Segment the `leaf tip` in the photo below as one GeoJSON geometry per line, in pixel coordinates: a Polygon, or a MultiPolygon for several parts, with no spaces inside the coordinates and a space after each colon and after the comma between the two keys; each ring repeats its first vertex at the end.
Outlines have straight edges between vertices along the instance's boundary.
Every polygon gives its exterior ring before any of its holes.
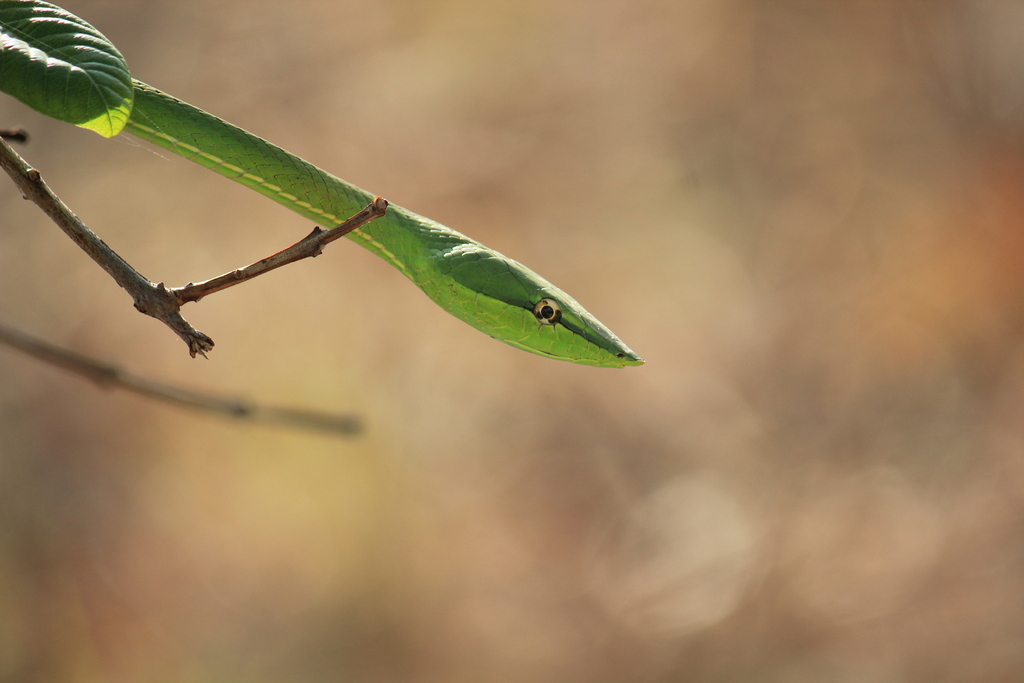
{"type": "Polygon", "coordinates": [[[130,114],[130,106],[122,104],[88,121],[82,122],[77,124],[78,126],[95,132],[106,138],[110,138],[115,136],[122,131],[126,124],[130,114]]]}

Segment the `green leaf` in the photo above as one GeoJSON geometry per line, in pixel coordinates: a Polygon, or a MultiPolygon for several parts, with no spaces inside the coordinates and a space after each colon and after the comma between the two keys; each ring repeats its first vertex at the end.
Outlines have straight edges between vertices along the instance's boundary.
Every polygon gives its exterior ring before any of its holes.
{"type": "Polygon", "coordinates": [[[100,32],[79,18],[52,4],[33,0],[0,0],[0,89],[40,112],[57,119],[90,129],[106,137],[112,137],[122,130],[131,112],[133,92],[132,80],[126,62],[118,51],[100,32]]]}

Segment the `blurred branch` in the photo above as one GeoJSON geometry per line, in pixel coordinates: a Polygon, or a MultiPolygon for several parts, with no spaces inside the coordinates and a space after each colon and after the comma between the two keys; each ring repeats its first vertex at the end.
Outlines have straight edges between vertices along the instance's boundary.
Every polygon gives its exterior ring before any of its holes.
{"type": "Polygon", "coordinates": [[[48,343],[0,322],[0,343],[21,351],[37,359],[77,374],[107,389],[121,389],[180,406],[248,421],[349,435],[358,434],[362,428],[358,417],[351,415],[333,414],[294,408],[265,406],[243,400],[206,394],[143,378],[112,365],[48,343]]]}
{"type": "Polygon", "coordinates": [[[27,131],[23,128],[8,129],[0,129],[0,138],[13,142],[26,143],[29,141],[30,137],[27,131]]]}
{"type": "Polygon", "coordinates": [[[32,168],[4,141],[0,139],[0,165],[10,176],[26,198],[34,202],[77,244],[132,296],[136,310],[159,320],[172,329],[188,345],[191,356],[204,355],[214,347],[213,339],[193,328],[179,313],[182,305],[248,280],[292,262],[320,254],[325,245],[386,213],[388,202],[379,196],[365,208],[336,227],[326,230],[317,227],[310,235],[290,247],[255,263],[203,282],[169,290],[163,283],[153,283],[139,273],[90,230],[45,184],[38,170],[32,168]]]}

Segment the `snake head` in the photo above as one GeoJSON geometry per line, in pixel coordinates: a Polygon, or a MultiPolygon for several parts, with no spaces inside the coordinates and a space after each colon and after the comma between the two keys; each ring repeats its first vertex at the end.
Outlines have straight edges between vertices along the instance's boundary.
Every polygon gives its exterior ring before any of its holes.
{"type": "Polygon", "coordinates": [[[457,317],[487,334],[512,346],[537,354],[581,364],[608,367],[621,367],[643,364],[643,360],[573,298],[525,266],[471,240],[467,239],[434,253],[434,257],[448,276],[435,286],[421,285],[425,292],[437,303],[457,317]]]}

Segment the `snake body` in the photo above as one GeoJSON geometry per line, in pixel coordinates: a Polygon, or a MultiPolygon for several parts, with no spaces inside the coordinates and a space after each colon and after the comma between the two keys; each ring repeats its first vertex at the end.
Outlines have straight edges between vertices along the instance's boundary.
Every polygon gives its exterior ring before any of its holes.
{"type": "MultiPolygon", "coordinates": [[[[386,215],[351,232],[348,237],[392,264],[446,311],[491,336],[520,349],[558,359],[596,366],[618,367],[643,364],[642,360],[570,296],[521,264],[445,226],[392,204],[386,215]]],[[[342,180],[259,137],[142,82],[134,81],[135,94],[132,111],[125,130],[257,191],[310,220],[328,228],[339,223],[372,201],[373,195],[342,180]]]]}
{"type": "MultiPolygon", "coordinates": [[[[87,22],[44,0],[0,0],[0,90],[55,118],[88,128],[108,137],[125,130],[251,188],[324,227],[335,227],[373,201],[373,196],[257,136],[129,76],[126,61],[109,40],[87,22]]],[[[393,265],[446,311],[491,336],[520,349],[558,359],[598,366],[621,367],[644,362],[569,295],[521,264],[441,224],[392,204],[386,214],[346,235],[393,265]]]]}

